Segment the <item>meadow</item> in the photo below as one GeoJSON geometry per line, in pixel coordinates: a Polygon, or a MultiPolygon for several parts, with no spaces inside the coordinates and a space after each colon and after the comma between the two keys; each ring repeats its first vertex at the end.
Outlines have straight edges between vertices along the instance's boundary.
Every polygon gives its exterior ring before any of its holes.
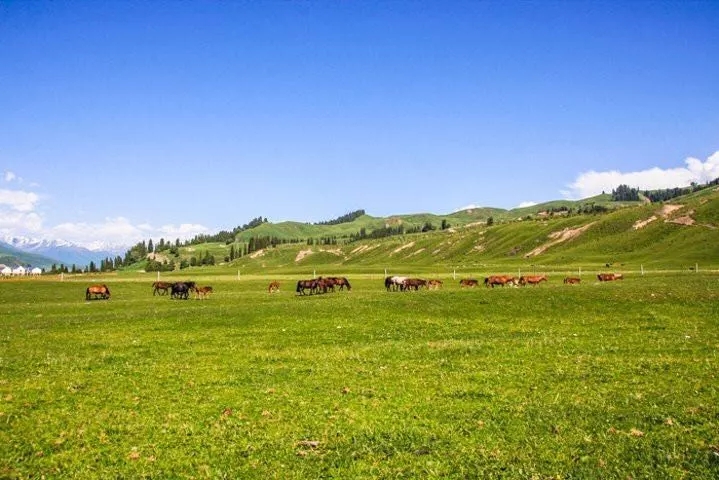
{"type": "Polygon", "coordinates": [[[84,301],[84,289],[93,279],[0,281],[0,478],[676,478],[719,478],[719,274],[681,272],[628,275],[623,282],[599,283],[587,273],[579,286],[563,286],[560,274],[538,287],[461,289],[449,275],[442,291],[386,292],[380,275],[351,275],[352,291],[298,298],[293,290],[296,275],[281,276],[282,292],[267,294],[268,276],[216,275],[196,278],[216,290],[207,300],[176,300],[152,296],[151,279],[138,275],[100,277],[113,292],[110,301],[84,301]]]}

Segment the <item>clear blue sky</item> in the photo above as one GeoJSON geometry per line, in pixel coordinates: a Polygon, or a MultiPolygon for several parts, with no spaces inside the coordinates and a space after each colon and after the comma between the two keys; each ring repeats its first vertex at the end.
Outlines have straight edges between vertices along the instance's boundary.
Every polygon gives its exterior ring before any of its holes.
{"type": "Polygon", "coordinates": [[[162,230],[172,239],[181,232],[226,230],[260,215],[273,220],[321,221],[361,208],[374,215],[420,212],[446,213],[471,204],[511,208],[522,202],[581,196],[599,187],[592,180],[614,170],[614,178],[642,178],[642,171],[679,180],[719,172],[719,98],[719,2],[398,2],[251,2],[7,1],[0,3],[0,172],[0,233],[45,236],[103,236],[110,241],[127,234],[157,237],[162,230]],[[685,162],[689,156],[699,160],[692,171],[685,162]]]}

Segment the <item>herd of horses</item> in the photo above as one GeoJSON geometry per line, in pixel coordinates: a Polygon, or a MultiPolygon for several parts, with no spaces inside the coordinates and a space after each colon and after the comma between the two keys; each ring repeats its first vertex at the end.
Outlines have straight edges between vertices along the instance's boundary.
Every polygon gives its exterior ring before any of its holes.
{"type": "MultiPolygon", "coordinates": [[[[189,299],[191,291],[195,293],[197,299],[206,299],[213,291],[213,287],[209,286],[198,287],[194,281],[172,282],[157,281],[152,283],[153,295],[165,296],[169,293],[171,299],[189,299]]],[[[298,280],[296,288],[296,295],[309,295],[326,293],[344,289],[351,290],[350,282],[344,277],[321,277],[308,280],[298,280]]],[[[384,279],[384,285],[387,291],[417,291],[422,288],[430,290],[442,288],[443,284],[442,280],[434,279],[427,280],[420,278],[414,278],[402,276],[389,276],[384,279]]],[[[484,278],[484,287],[507,286],[522,286],[531,285],[535,286],[548,281],[547,275],[526,275],[517,277],[509,275],[492,275],[484,278]]],[[[104,284],[98,284],[87,287],[85,295],[86,300],[109,300],[111,295],[109,288],[104,284]]],[[[596,278],[601,282],[624,280],[623,273],[599,273],[596,278]]],[[[459,288],[473,288],[480,285],[480,281],[473,278],[460,279],[459,288]]],[[[581,283],[581,279],[577,277],[565,277],[562,283],[572,285],[581,283]]],[[[269,284],[268,293],[280,292],[280,284],[277,280],[269,284]]]]}
{"type": "Polygon", "coordinates": [[[186,300],[190,297],[190,292],[194,292],[197,299],[205,299],[209,294],[213,292],[213,287],[209,286],[197,286],[196,282],[192,281],[174,282],[166,282],[158,281],[152,283],[153,291],[153,296],[158,295],[162,296],[167,294],[169,291],[171,299],[182,299],[186,300]]]}
{"type": "MultiPolygon", "coordinates": [[[[340,291],[346,287],[349,292],[351,288],[350,282],[344,277],[320,277],[315,279],[305,280],[298,280],[296,288],[296,293],[304,296],[308,290],[310,295],[330,292],[336,292],[335,288],[339,288],[340,291]]],[[[272,292],[272,284],[269,285],[270,293],[272,292]]],[[[279,284],[277,284],[277,290],[279,290],[279,284]]]]}
{"type": "MultiPolygon", "coordinates": [[[[384,284],[387,291],[404,291],[417,290],[423,287],[430,289],[435,289],[440,288],[443,284],[443,281],[434,279],[428,280],[398,276],[389,276],[384,279],[384,284]]],[[[537,285],[544,281],[548,280],[546,275],[519,276],[521,277],[506,275],[493,275],[484,278],[484,286],[493,288],[496,286],[514,286],[537,285]]],[[[473,288],[480,285],[480,281],[473,278],[460,279],[459,284],[460,288],[473,288]]]]}

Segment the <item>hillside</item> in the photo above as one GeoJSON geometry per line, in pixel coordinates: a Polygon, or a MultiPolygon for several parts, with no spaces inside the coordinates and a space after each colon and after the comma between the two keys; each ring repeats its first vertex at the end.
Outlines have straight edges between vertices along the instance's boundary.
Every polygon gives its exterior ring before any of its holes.
{"type": "MultiPolygon", "coordinates": [[[[564,268],[603,269],[609,263],[613,269],[638,270],[642,266],[649,268],[689,269],[698,263],[704,268],[719,268],[719,190],[709,189],[677,198],[665,204],[630,203],[604,213],[586,214],[540,214],[548,209],[576,205],[553,202],[515,210],[485,209],[468,210],[444,216],[426,214],[393,216],[385,219],[365,215],[350,223],[328,226],[286,222],[276,224],[266,223],[242,234],[240,240],[250,235],[286,236],[296,238],[306,235],[323,236],[350,234],[362,228],[378,228],[394,222],[410,225],[421,225],[428,220],[436,225],[444,218],[453,225],[449,229],[353,241],[339,241],[335,244],[309,245],[305,242],[284,244],[266,248],[227,262],[222,260],[229,254],[230,244],[212,243],[180,248],[178,261],[208,252],[217,258],[217,266],[191,267],[187,272],[240,270],[249,273],[288,273],[320,271],[324,272],[399,271],[442,271],[477,272],[564,268]],[[495,223],[489,227],[484,221],[494,215],[495,223]]],[[[604,202],[605,198],[594,198],[582,203],[604,202]]]]}
{"type": "Polygon", "coordinates": [[[49,268],[54,263],[60,263],[56,260],[42,255],[24,252],[11,246],[4,242],[0,242],[0,263],[10,266],[19,265],[30,265],[34,267],[49,268]]]}
{"type": "Polygon", "coordinates": [[[552,201],[523,208],[507,209],[484,207],[467,209],[444,215],[425,213],[392,215],[388,217],[376,217],[364,214],[353,221],[334,225],[322,225],[289,221],[277,223],[265,223],[239,233],[236,237],[238,241],[245,242],[251,238],[267,236],[285,240],[305,240],[310,238],[317,239],[332,237],[339,239],[346,239],[364,229],[369,233],[378,229],[403,226],[405,230],[420,229],[427,223],[438,229],[444,220],[452,227],[461,227],[473,224],[485,223],[490,217],[495,221],[512,221],[560,208],[575,210],[593,205],[600,206],[610,210],[631,206],[641,205],[641,202],[613,202],[610,195],[606,194],[578,201],[564,200],[552,201]]]}

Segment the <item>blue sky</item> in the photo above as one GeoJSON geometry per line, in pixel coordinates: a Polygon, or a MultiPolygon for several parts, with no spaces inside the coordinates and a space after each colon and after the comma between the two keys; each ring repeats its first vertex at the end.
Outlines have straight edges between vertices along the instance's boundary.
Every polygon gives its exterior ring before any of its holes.
{"type": "Polygon", "coordinates": [[[560,198],[581,198],[626,182],[646,189],[719,177],[719,2],[178,2],[8,1],[0,3],[0,226],[1,234],[65,239],[89,245],[94,242],[129,243],[148,238],[178,238],[232,228],[260,215],[273,220],[323,221],[362,207],[371,215],[424,212],[447,213],[471,205],[505,207],[560,198]]]}

